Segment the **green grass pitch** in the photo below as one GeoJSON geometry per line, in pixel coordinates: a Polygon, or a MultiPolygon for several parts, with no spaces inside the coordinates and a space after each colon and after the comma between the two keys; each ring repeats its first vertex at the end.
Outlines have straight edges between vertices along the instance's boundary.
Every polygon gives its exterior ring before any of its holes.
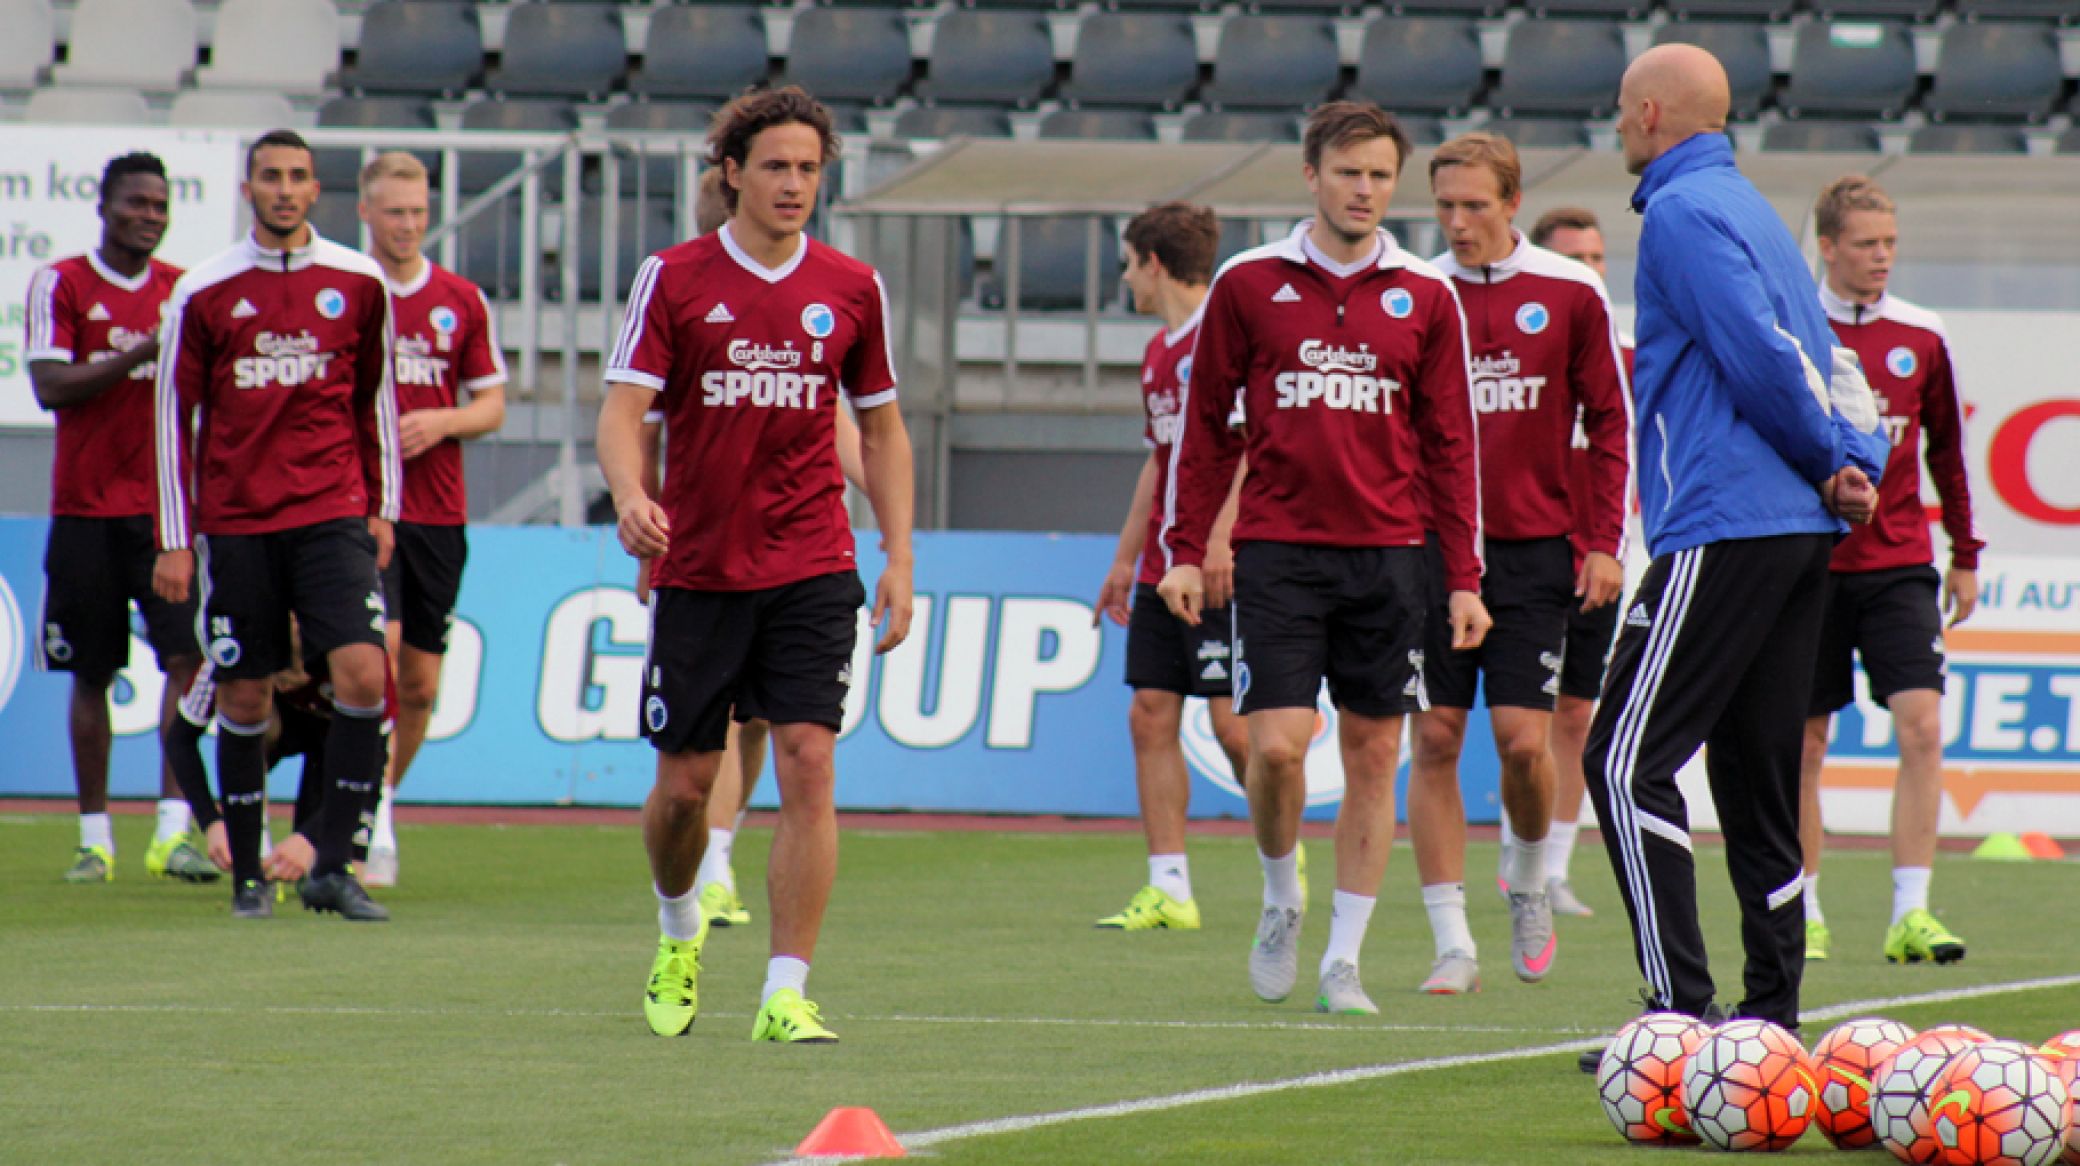
{"type": "MultiPolygon", "coordinates": [[[[1394,857],[1362,961],[1380,1018],[1329,1018],[1311,1012],[1311,974],[1327,932],[1329,842],[1319,840],[1300,994],[1276,1007],[1253,999],[1243,972],[1260,882],[1246,838],[1194,839],[1192,872],[1208,925],[1202,933],[1101,934],[1089,922],[1123,904],[1144,875],[1139,835],[851,830],[810,990],[844,1043],[820,1049],[754,1045],[747,1038],[766,956],[761,872],[770,833],[749,829],[736,849],[754,927],[713,933],[700,986],[703,1014],[688,1037],[664,1041],[646,1032],[638,1002],[655,940],[655,906],[633,826],[404,826],[404,887],[382,894],[396,921],[362,927],[285,908],[271,923],[234,923],[225,890],[149,882],[141,874],[149,817],[118,818],[119,878],[112,886],[63,886],[75,828],[70,816],[11,814],[0,804],[0,1161],[12,1163],[650,1163],[749,1164],[781,1160],[831,1106],[870,1105],[901,1135],[1346,1069],[1561,1044],[1602,1035],[1635,1013],[1637,976],[1609,866],[1593,841],[1575,857],[1576,888],[1601,912],[1591,921],[1564,920],[1553,979],[1531,988],[1509,975],[1506,909],[1490,891],[1494,846],[1473,847],[1470,914],[1484,955],[1485,990],[1470,999],[1432,999],[1414,992],[1432,953],[1405,845],[1394,857]]],[[[1570,1054],[1552,1053],[988,1134],[924,1139],[915,1156],[945,1163],[1638,1163],[1654,1154],[1619,1144],[1570,1054]]],[[[1888,968],[1877,954],[1889,904],[1888,860],[1881,850],[1832,854],[1824,883],[1837,958],[1808,972],[1807,1008],[2073,975],[2073,864],[1938,861],[1936,908],[1972,944],[1969,960],[1951,968],[1888,968]]],[[[2034,1042],[2080,1024],[2080,985],[2068,984],[1876,1010],[1918,1027],[1958,1020],[2034,1042]]],[[[1723,998],[1738,998],[1736,927],[1719,851],[1705,847],[1699,867],[1723,998]]],[[[1793,1153],[1832,1154],[1813,1133],[1793,1153]]]]}

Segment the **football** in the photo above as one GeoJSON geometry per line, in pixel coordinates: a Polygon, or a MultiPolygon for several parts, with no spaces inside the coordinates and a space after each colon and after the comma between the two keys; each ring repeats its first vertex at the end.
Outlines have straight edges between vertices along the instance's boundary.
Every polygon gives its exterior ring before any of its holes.
{"type": "Polygon", "coordinates": [[[1900,1161],[1921,1166],[1937,1162],[1941,1148],[1935,1139],[1930,1122],[1929,1090],[1944,1067],[1954,1056],[1979,1043],[1961,1035],[1956,1025],[1927,1031],[1905,1044],[1881,1065],[1874,1080],[1870,1106],[1871,1120],[1879,1141],[1900,1161]]]}
{"type": "Polygon", "coordinates": [[[1943,1166],[2048,1166],[2061,1155],[2068,1102],[2067,1089],[2051,1066],[2025,1045],[2002,1041],[1973,1046],[1954,1056],[1936,1078],[1930,1090],[1930,1121],[1943,1166]]]}
{"type": "Polygon", "coordinates": [[[1755,1018],[1730,1021],[1712,1032],[1689,1057],[1682,1079],[1682,1095],[1690,1114],[1692,1126],[1703,1141],[1720,1150],[1783,1150],[1795,1142],[1813,1122],[1818,1106],[1818,1090],[1808,1056],[1795,1037],[1779,1026],[1755,1018]]]}
{"type": "Polygon", "coordinates": [[[1826,1033],[1810,1053],[1814,1074],[1819,1090],[1819,1107],[1814,1121],[1828,1141],[1838,1149],[1853,1150],[1874,1146],[1878,1138],[1869,1113],[1874,1080],[1879,1066],[1916,1035],[1912,1030],[1895,1021],[1863,1017],[1845,1022],[1826,1033]]]}
{"type": "Polygon", "coordinates": [[[1602,1055],[1596,1078],[1599,1098],[1605,1112],[1621,1136],[1632,1142],[1646,1144],[1686,1144],[1698,1142],[1682,1100],[1681,1087],[1685,1063],[1711,1030],[1696,1018],[1674,1013],[1650,1013],[1623,1026],[1602,1055]]]}

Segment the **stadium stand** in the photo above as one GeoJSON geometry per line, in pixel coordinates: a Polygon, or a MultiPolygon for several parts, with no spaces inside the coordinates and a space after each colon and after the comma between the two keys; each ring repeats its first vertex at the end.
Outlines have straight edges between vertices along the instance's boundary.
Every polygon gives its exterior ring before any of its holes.
{"type": "Polygon", "coordinates": [[[1532,0],[1526,6],[1533,15],[1540,18],[1551,16],[1595,16],[1630,20],[1642,18],[1652,6],[1651,0],[1532,0]]]}
{"type": "Polygon", "coordinates": [[[1917,76],[1913,43],[1907,25],[1896,22],[1813,22],[1798,28],[1790,81],[1778,100],[1788,115],[1856,116],[1892,119],[1903,113],[1916,88],[1917,76]]]}
{"type": "Polygon", "coordinates": [[[1748,22],[1720,21],[1684,21],[1665,24],[1655,31],[1654,44],[1683,43],[1696,45],[1710,51],[1726,67],[1731,91],[1731,113],[1735,119],[1752,119],[1760,113],[1773,88],[1768,36],[1764,25],[1748,22]]]}
{"type": "Polygon", "coordinates": [[[1186,141],[1271,142],[1291,142],[1300,140],[1299,119],[1292,114],[1222,112],[1212,111],[1193,116],[1184,125],[1181,138],[1186,141]]]}
{"type": "Polygon", "coordinates": [[[1485,79],[1478,28],[1473,22],[1459,19],[1383,16],[1369,23],[1364,32],[1352,95],[1393,110],[1461,116],[1475,104],[1485,79]]]}
{"type": "Polygon", "coordinates": [[[1740,18],[1779,21],[1789,19],[1796,5],[1796,0],[1669,0],[1668,9],[1671,15],[1679,19],[1698,18],[1740,18]]]}
{"type": "Polygon", "coordinates": [[[1184,100],[1198,80],[1198,59],[1190,21],[1174,15],[1099,11],[1086,17],[1079,28],[1070,80],[1061,88],[1061,98],[1073,104],[1175,106],[1184,100]]]}
{"type": "Polygon", "coordinates": [[[1500,16],[1508,7],[1507,0],[1406,0],[1386,5],[1387,13],[1394,15],[1445,13],[1466,17],[1474,17],[1492,19],[1500,16]]]}
{"type": "Polygon", "coordinates": [[[52,86],[38,89],[30,95],[25,108],[26,119],[32,123],[117,125],[142,123],[148,119],[148,107],[141,93],[134,89],[101,87],[83,88],[52,86]]]}
{"type": "MultiPolygon", "coordinates": [[[[317,110],[316,123],[319,127],[364,128],[433,129],[437,125],[432,105],[425,98],[405,96],[343,96],[329,99],[317,110]]],[[[360,150],[320,148],[314,151],[317,175],[322,187],[334,190],[352,188],[357,182],[362,162],[360,150]]],[[[440,170],[438,155],[421,155],[435,183],[439,182],[440,170]]]]}
{"type": "Polygon", "coordinates": [[[2080,6],[2069,0],[1957,0],[1957,14],[1963,18],[2019,19],[2051,20],[2067,26],[2080,24],[2080,6]]]}
{"type": "Polygon", "coordinates": [[[661,8],[650,14],[641,70],[630,78],[630,91],[656,97],[692,97],[724,99],[766,79],[769,69],[767,30],[761,10],[751,7],[690,5],[661,8]]]}
{"type": "Polygon", "coordinates": [[[1864,123],[1800,122],[1783,122],[1764,128],[1762,143],[1766,151],[1807,152],[1876,153],[1881,149],[1880,135],[1872,126],[1864,123]]]}
{"type": "Polygon", "coordinates": [[[838,8],[809,8],[796,11],[783,83],[799,84],[840,106],[858,102],[879,103],[895,98],[909,82],[912,66],[907,25],[900,13],[886,10],[857,10],[838,8]]]}
{"type": "Polygon", "coordinates": [[[1501,82],[1488,103],[1502,116],[1526,113],[1602,117],[1614,112],[1620,79],[1628,62],[1621,27],[1612,21],[1553,20],[1523,22],[1511,27],[1502,66],[1501,82]]]}
{"type": "Polygon", "coordinates": [[[942,15],[934,32],[929,77],[915,86],[917,96],[937,102],[984,102],[1026,106],[1038,100],[1055,80],[1052,41],[1047,19],[1036,12],[956,9],[942,15]]]}
{"type": "Polygon", "coordinates": [[[2039,120],[2054,112],[2064,84],[2057,38],[2048,25],[1988,21],[1955,24],[1944,33],[1933,85],[1921,105],[1932,116],[1943,119],[2016,118],[2039,120]]]}
{"type": "Polygon", "coordinates": [[[1009,116],[1001,108],[981,107],[917,107],[902,112],[896,119],[894,130],[897,137],[907,139],[940,139],[958,136],[981,137],[1009,137],[1013,133],[1009,116]]]}
{"type": "Polygon", "coordinates": [[[1528,149],[1575,149],[1589,146],[1591,141],[1586,124],[1575,119],[1506,117],[1493,119],[1480,128],[1505,138],[1518,147],[1528,149]]]}
{"type": "Polygon", "coordinates": [[[1945,0],[1815,0],[1809,7],[1820,19],[1831,20],[1900,19],[1921,22],[1933,20],[1945,0]]]}
{"type": "Polygon", "coordinates": [[[1158,135],[1153,117],[1146,112],[1120,109],[1095,110],[1065,109],[1048,114],[1039,123],[1039,137],[1046,139],[1085,139],[1152,140],[1158,135]]]}
{"type": "Polygon", "coordinates": [[[195,64],[198,44],[196,12],[187,0],[81,0],[72,12],[67,60],[53,69],[54,80],[65,85],[105,85],[155,91],[175,91],[195,64]]]}
{"type": "Polygon", "coordinates": [[[56,20],[48,0],[0,0],[0,26],[10,30],[10,35],[0,39],[0,92],[31,90],[43,80],[56,55],[56,20]]]}
{"type": "Polygon", "coordinates": [[[502,95],[601,97],[612,91],[626,69],[626,43],[618,8],[608,6],[564,3],[533,3],[512,5],[507,17],[500,66],[486,77],[487,88],[502,95]]]}
{"type": "Polygon", "coordinates": [[[1434,117],[1416,115],[1396,117],[1398,121],[1414,145],[1421,146],[1442,144],[1447,136],[1441,119],[1434,117]]]}
{"type": "Polygon", "coordinates": [[[192,90],[179,93],[173,101],[169,113],[169,124],[176,126],[201,127],[228,127],[254,129],[308,126],[315,119],[309,114],[298,111],[285,96],[279,93],[192,90]]]}
{"type": "Polygon", "coordinates": [[[377,0],[364,11],[355,65],[342,80],[349,90],[371,93],[407,93],[454,96],[466,91],[483,69],[483,46],[477,10],[473,5],[442,0],[377,0]]]}
{"type": "Polygon", "coordinates": [[[1202,93],[1202,101],[1220,108],[1301,108],[1320,102],[1338,83],[1340,67],[1334,25],[1327,19],[1304,16],[1241,15],[1230,18],[1222,28],[1212,81],[1202,93]]]}
{"type": "Polygon", "coordinates": [[[1961,154],[2026,154],[2028,150],[2027,135],[2019,129],[2001,126],[1940,124],[1925,126],[1913,132],[1909,141],[1909,150],[1914,153],[1961,154]]]}
{"type": "MultiPolygon", "coordinates": [[[[676,230],[677,211],[672,199],[651,199],[640,203],[632,198],[623,198],[620,203],[615,265],[618,282],[627,283],[647,255],[683,238],[676,230]]],[[[602,248],[603,228],[600,215],[588,214],[580,216],[576,260],[578,267],[580,299],[595,300],[602,297],[600,252],[602,248]]],[[[553,280],[552,297],[560,291],[560,278],[553,280]]]]}
{"type": "Polygon", "coordinates": [[[198,70],[196,81],[200,87],[271,91],[288,96],[309,97],[323,93],[338,75],[341,59],[340,15],[331,0],[226,0],[217,8],[210,64],[198,70]]]}
{"type": "MultiPolygon", "coordinates": [[[[461,129],[500,130],[567,133],[577,129],[578,122],[574,107],[561,99],[542,98],[538,99],[486,99],[470,105],[462,112],[461,129]]],[[[465,195],[480,193],[523,163],[524,154],[515,152],[477,150],[463,155],[458,164],[460,190],[465,195]]]]}
{"type": "MultiPolygon", "coordinates": [[[[1022,310],[1083,310],[1088,257],[1087,216],[1062,216],[1005,220],[1005,231],[1019,230],[1019,303],[1022,310]]],[[[1098,281],[1099,306],[1111,302],[1118,287],[1119,253],[1118,224],[1101,221],[1098,281]]],[[[1006,246],[999,241],[998,256],[1006,255],[1006,246]]]]}

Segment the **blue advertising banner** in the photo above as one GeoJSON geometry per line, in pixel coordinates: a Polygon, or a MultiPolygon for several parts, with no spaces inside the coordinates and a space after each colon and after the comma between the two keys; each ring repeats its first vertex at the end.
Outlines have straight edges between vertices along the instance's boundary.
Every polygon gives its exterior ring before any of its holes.
{"type": "MultiPolygon", "coordinates": [[[[839,750],[838,804],[847,809],[1127,816],[1137,813],[1123,674],[1126,632],[1109,621],[1094,627],[1092,602],[1115,548],[1110,536],[925,532],[917,537],[917,602],[912,637],[888,656],[874,657],[864,620],[839,750]]],[[[434,803],[636,806],[647,795],[655,763],[638,734],[641,672],[649,616],[633,594],[634,566],[608,528],[478,527],[470,531],[470,556],[429,738],[401,790],[403,800],[434,803]]],[[[70,796],[74,790],[65,731],[69,679],[37,672],[45,521],[0,518],[0,741],[0,796],[70,796]]],[[[154,796],[159,758],[153,732],[164,682],[140,636],[111,697],[116,734],[110,789],[117,796],[154,796]]],[[[1246,805],[1213,739],[1202,703],[1186,713],[1185,749],[1194,777],[1192,813],[1200,817],[1245,817],[1246,805]]],[[[1477,710],[1462,765],[1466,802],[1474,820],[1496,819],[1496,757],[1484,717],[1477,710]]],[[[1324,702],[1310,758],[1310,817],[1330,817],[1342,787],[1333,711],[1324,702]]],[[[860,560],[870,595],[880,564],[873,532],[860,533],[860,560]]],[[[294,766],[272,779],[278,796],[293,794],[294,766]]],[[[771,805],[770,777],[752,804],[771,805]]]]}

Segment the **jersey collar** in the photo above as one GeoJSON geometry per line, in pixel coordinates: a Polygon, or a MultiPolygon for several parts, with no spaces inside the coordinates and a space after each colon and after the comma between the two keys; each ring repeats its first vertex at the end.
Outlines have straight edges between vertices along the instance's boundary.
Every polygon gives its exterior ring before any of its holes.
{"type": "Polygon", "coordinates": [[[1492,263],[1471,267],[1461,264],[1449,248],[1430,262],[1450,277],[1471,281],[1484,278],[1492,283],[1505,280],[1526,270],[1531,245],[1521,233],[1512,228],[1514,247],[1506,257],[1492,263]]]}
{"type": "Polygon", "coordinates": [[[725,252],[743,269],[769,283],[778,283],[793,273],[803,262],[810,248],[810,240],[805,232],[798,236],[799,242],[794,254],[776,268],[768,268],[752,257],[738,245],[733,235],[733,224],[726,224],[716,232],[720,237],[725,252]]]}
{"type": "MultiPolygon", "coordinates": [[[[1289,261],[1305,265],[1315,262],[1310,256],[1311,246],[1307,237],[1314,221],[1310,219],[1302,222],[1280,243],[1273,245],[1276,253],[1289,261]]],[[[1379,241],[1376,265],[1377,269],[1388,270],[1406,266],[1406,255],[1390,232],[1382,228],[1375,230],[1379,241]]]]}
{"type": "Polygon", "coordinates": [[[1165,347],[1175,347],[1188,336],[1199,326],[1204,314],[1204,299],[1187,319],[1180,323],[1176,329],[1164,332],[1165,347]]]}
{"type": "Polygon", "coordinates": [[[1869,304],[1859,304],[1836,295],[1824,278],[1820,282],[1819,292],[1823,309],[1831,321],[1853,325],[1864,324],[1884,317],[1890,294],[1881,294],[1879,299],[1869,304]]]}
{"type": "Polygon", "coordinates": [[[390,280],[386,271],[385,282],[391,295],[397,298],[407,298],[424,289],[430,281],[434,266],[433,262],[422,255],[420,272],[408,282],[400,283],[390,280]]]}
{"type": "Polygon", "coordinates": [[[323,241],[313,225],[307,244],[300,248],[276,250],[264,247],[259,243],[256,236],[249,232],[242,243],[248,258],[253,266],[272,271],[298,271],[310,266],[315,260],[315,252],[323,241]]]}
{"type": "Polygon", "coordinates": [[[97,249],[88,251],[86,257],[90,265],[101,279],[127,292],[135,293],[143,289],[151,279],[152,271],[149,259],[143,270],[134,277],[125,276],[108,266],[100,256],[97,249]]]}

